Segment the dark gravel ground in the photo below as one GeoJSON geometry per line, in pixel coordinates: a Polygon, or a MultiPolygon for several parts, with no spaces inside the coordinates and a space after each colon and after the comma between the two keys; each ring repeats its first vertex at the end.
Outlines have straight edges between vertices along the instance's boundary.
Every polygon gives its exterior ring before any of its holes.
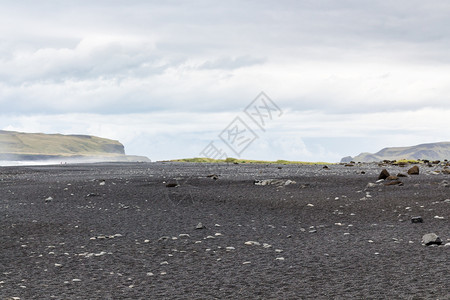
{"type": "MultiPolygon", "coordinates": [[[[404,186],[386,186],[382,184],[366,189],[368,182],[375,182],[382,167],[368,164],[348,167],[333,164],[328,171],[320,166],[224,165],[163,163],[142,164],[106,164],[0,168],[0,299],[450,299],[450,246],[422,246],[421,239],[424,234],[434,232],[446,243],[450,241],[450,203],[443,201],[450,198],[450,188],[438,185],[444,180],[450,181],[450,175],[430,174],[435,168],[421,167],[421,175],[402,178],[404,186]],[[268,178],[292,179],[297,183],[286,186],[255,186],[253,180],[268,178]],[[423,216],[424,223],[414,224],[409,220],[413,216],[423,216]],[[179,183],[178,187],[168,188],[165,183],[179,183]],[[207,227],[203,229],[194,229],[199,222],[207,227]],[[210,173],[219,175],[217,180],[207,177],[210,173]],[[249,241],[255,241],[260,245],[245,245],[249,241]]],[[[406,172],[405,168],[387,166],[391,173],[406,172]]]]}

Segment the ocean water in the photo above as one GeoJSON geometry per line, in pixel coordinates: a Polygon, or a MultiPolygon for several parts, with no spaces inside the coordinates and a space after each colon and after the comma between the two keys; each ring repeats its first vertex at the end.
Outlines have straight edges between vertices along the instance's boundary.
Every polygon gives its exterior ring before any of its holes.
{"type": "Polygon", "coordinates": [[[64,164],[64,162],[54,161],[48,160],[38,161],[40,160],[34,161],[1,161],[0,159],[0,167],[5,166],[27,166],[46,165],[55,165],[64,164]]]}

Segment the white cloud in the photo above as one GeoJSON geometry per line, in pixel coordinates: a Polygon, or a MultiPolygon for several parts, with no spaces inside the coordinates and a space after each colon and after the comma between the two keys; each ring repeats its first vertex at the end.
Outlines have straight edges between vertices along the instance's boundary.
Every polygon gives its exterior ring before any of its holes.
{"type": "Polygon", "coordinates": [[[212,138],[263,89],[288,114],[254,145],[256,150],[248,150],[250,154],[261,158],[323,160],[349,154],[346,147],[332,149],[324,147],[328,138],[374,139],[373,147],[403,143],[411,144],[434,140],[449,140],[441,130],[449,125],[444,114],[449,112],[450,62],[449,46],[450,24],[448,17],[450,5],[447,1],[330,1],[228,1],[224,2],[196,1],[155,2],[151,1],[88,1],[66,2],[46,0],[37,2],[5,1],[0,14],[0,128],[34,131],[95,134],[122,140],[131,152],[146,154],[157,159],[197,155],[198,145],[212,138]]]}

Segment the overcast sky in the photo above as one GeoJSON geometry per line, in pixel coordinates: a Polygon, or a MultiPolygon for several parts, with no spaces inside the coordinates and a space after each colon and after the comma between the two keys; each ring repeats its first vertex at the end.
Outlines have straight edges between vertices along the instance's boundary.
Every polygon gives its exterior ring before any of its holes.
{"type": "Polygon", "coordinates": [[[230,156],[237,157],[218,136],[238,115],[259,137],[241,153],[241,157],[273,160],[280,159],[335,162],[344,156],[377,151],[386,146],[405,146],[428,142],[449,141],[450,109],[450,2],[405,0],[390,1],[328,0],[266,1],[45,1],[0,1],[0,129],[30,132],[90,134],[120,140],[129,154],[145,155],[154,160],[197,156],[212,141],[230,156]],[[283,114],[268,121],[264,132],[242,112],[263,90],[281,110],[283,114]]]}

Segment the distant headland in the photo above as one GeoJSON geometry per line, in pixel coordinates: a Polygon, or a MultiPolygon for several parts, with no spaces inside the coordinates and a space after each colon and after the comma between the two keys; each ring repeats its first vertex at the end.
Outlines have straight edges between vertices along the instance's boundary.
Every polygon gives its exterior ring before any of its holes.
{"type": "Polygon", "coordinates": [[[78,162],[135,162],[139,161],[146,162],[150,161],[146,156],[140,156],[126,155],[124,147],[119,141],[88,135],[70,135],[56,134],[34,133],[28,133],[0,130],[0,161],[45,161],[78,162]]]}

